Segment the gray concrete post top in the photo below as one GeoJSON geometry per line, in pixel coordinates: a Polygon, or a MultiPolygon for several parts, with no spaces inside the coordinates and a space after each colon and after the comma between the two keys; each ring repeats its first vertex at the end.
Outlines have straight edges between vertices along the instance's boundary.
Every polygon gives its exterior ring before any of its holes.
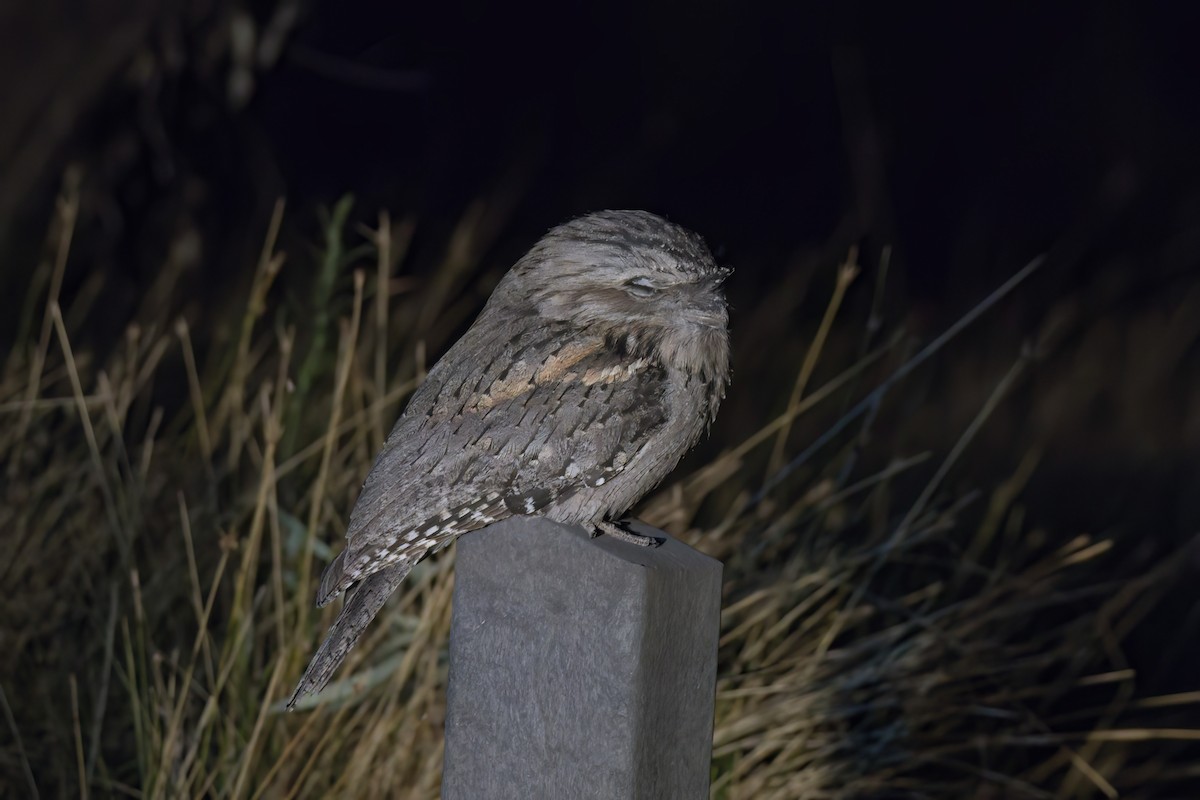
{"type": "Polygon", "coordinates": [[[529,517],[510,520],[458,539],[448,688],[443,796],[446,800],[561,798],[595,800],[702,798],[708,795],[721,589],[721,564],[657,530],[633,522],[631,530],[663,541],[657,548],[640,547],[606,537],[590,538],[583,529],[529,517]]]}

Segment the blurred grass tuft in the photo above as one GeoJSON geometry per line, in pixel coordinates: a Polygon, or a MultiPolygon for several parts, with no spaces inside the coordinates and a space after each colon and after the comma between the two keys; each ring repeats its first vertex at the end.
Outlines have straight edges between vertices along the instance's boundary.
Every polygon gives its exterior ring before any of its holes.
{"type": "MultiPolygon", "coordinates": [[[[312,576],[339,546],[345,519],[384,434],[434,354],[441,353],[483,298],[463,291],[483,277],[481,257],[505,216],[481,202],[467,211],[429,279],[399,278],[415,226],[381,215],[377,228],[353,231],[348,197],[324,217],[311,285],[290,274],[278,246],[284,206],[275,209],[248,294],[227,313],[207,309],[170,327],[131,325],[120,344],[102,351],[81,345],[91,292],[62,308],[61,286],[80,206],[69,190],[59,203],[46,263],[35,271],[19,339],[2,366],[0,440],[5,479],[0,510],[2,617],[0,795],[174,797],[437,797],[440,777],[445,658],[453,577],[453,550],[420,565],[323,694],[287,715],[281,706],[336,609],[312,609],[312,576]],[[307,295],[309,307],[279,299],[307,295]]],[[[1169,796],[1196,775],[1200,728],[1179,723],[1200,695],[1144,696],[1122,646],[1177,581],[1180,559],[1138,562],[1120,540],[1046,528],[1027,518],[1021,494],[1036,475],[1040,448],[1011,453],[1012,476],[993,488],[950,490],[955,465],[1029,360],[1020,355],[948,454],[892,452],[868,457],[875,414],[757,502],[750,502],[811,431],[791,428],[816,408],[844,408],[898,366],[904,337],[877,332],[881,277],[865,336],[842,301],[858,270],[853,254],[840,272],[818,334],[792,379],[777,380],[781,413],[738,441],[718,438],[641,505],[639,516],[725,562],[727,579],[713,763],[713,798],[1068,797],[1169,796]],[[825,343],[863,340],[856,357],[837,363],[852,347],[825,343]]],[[[733,393],[777,387],[739,372],[733,393]]],[[[762,314],[757,333],[789,324],[762,314]]]]}

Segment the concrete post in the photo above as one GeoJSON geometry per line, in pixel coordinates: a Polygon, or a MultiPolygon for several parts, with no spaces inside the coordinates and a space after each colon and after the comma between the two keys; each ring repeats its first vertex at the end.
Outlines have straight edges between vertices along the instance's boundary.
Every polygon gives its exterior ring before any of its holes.
{"type": "Polygon", "coordinates": [[[453,606],[443,789],[444,800],[563,798],[571,800],[698,799],[708,796],[722,565],[657,530],[634,523],[632,530],[664,540],[659,548],[642,548],[539,518],[513,519],[459,539],[453,606]]]}

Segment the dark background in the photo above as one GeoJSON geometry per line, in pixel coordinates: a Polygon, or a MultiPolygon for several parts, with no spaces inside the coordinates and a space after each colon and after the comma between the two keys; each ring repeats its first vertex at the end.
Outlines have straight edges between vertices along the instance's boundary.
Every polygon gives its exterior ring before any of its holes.
{"type": "MultiPolygon", "coordinates": [[[[1194,536],[1200,524],[1200,394],[1195,303],[1200,246],[1200,110],[1194,24],[1181,4],[1099,3],[866,4],[612,3],[515,9],[500,3],[128,3],[7,3],[0,20],[0,348],[14,341],[56,197],[65,182],[78,181],[84,202],[63,292],[64,305],[85,289],[102,297],[81,325],[82,346],[103,351],[136,318],[203,317],[209,307],[241,303],[276,197],[289,201],[284,240],[293,276],[311,268],[317,208],[353,192],[356,219],[372,223],[380,207],[417,221],[417,235],[404,269],[418,276],[433,268],[451,231],[475,203],[488,208],[494,231],[480,257],[493,271],[512,263],[545,229],[578,213],[605,207],[647,208],[698,230],[736,274],[731,284],[736,378],[712,447],[737,441],[779,410],[828,295],[836,265],[854,244],[868,273],[892,247],[885,319],[927,341],[1037,253],[1050,252],[1047,268],[957,346],[958,367],[935,366],[897,431],[879,435],[945,452],[1018,350],[1058,308],[1072,312],[1060,347],[990,426],[965,466],[965,480],[999,480],[1034,441],[1048,451],[1028,494],[1038,520],[1053,527],[1097,534],[1119,529],[1163,552],[1194,536]],[[168,262],[182,302],[159,309],[146,301],[168,262]],[[1095,360],[1104,368],[1086,384],[1075,377],[1095,360]]],[[[859,311],[869,304],[871,280],[863,280],[847,303],[859,311]]]]}
{"type": "MultiPolygon", "coordinates": [[[[105,280],[83,333],[102,349],[133,319],[144,319],[154,283],[168,261],[188,303],[168,311],[193,318],[242,298],[274,201],[289,200],[285,244],[302,252],[315,240],[315,208],[353,192],[356,218],[371,223],[380,207],[417,222],[417,237],[405,268],[419,275],[437,262],[447,235],[476,202],[489,208],[494,231],[480,257],[493,271],[511,263],[543,230],[573,215],[606,206],[653,209],[701,232],[737,276],[730,284],[739,357],[726,441],[751,431],[774,408],[750,395],[780,396],[769,376],[790,382],[828,295],[835,264],[856,244],[869,275],[892,246],[885,320],[927,340],[1038,252],[1052,253],[1046,272],[982,325],[972,352],[984,362],[1005,360],[1063,302],[1080,309],[1073,339],[1108,352],[1110,397],[1083,386],[1071,407],[1043,420],[1031,406],[1013,412],[1056,434],[1063,478],[1071,526],[1103,526],[1125,506],[1112,500],[1094,517],[1093,477],[1124,493],[1164,492],[1172,531],[1200,525],[1193,497],[1200,440],[1195,384],[1178,366],[1196,367],[1195,344],[1151,323],[1191,313],[1188,301],[1200,258],[1200,124],[1192,20],[1180,4],[1097,3],[929,5],[918,10],[894,4],[615,3],[526,7],[487,3],[78,3],[53,1],[7,5],[0,13],[0,89],[6,109],[0,127],[0,346],[11,342],[64,171],[73,164],[83,186],[83,207],[64,290],[67,300],[99,269],[105,280]],[[1186,357],[1151,379],[1128,375],[1160,350],[1174,348],[1186,357]],[[1094,343],[1100,321],[1118,329],[1094,343]]],[[[949,388],[914,431],[956,436],[980,398],[949,388]]],[[[847,301],[864,307],[871,295],[868,277],[847,301]]],[[[292,258],[288,274],[303,274],[313,259],[292,258]]]]}
{"type": "MultiPolygon", "coordinates": [[[[513,9],[490,3],[402,4],[355,2],[244,6],[221,2],[116,8],[114,3],[16,3],[4,13],[3,89],[10,112],[0,127],[0,209],[8,223],[5,241],[40,235],[65,162],[81,161],[107,218],[98,253],[112,259],[113,280],[144,282],[164,255],[147,234],[185,218],[205,234],[204,285],[217,292],[241,265],[235,240],[259,236],[275,197],[287,196],[297,211],[353,191],[365,219],[379,206],[414,215],[433,232],[450,227],[472,200],[500,195],[515,207],[500,248],[505,259],[562,218],[600,207],[645,207],[695,228],[744,273],[734,292],[758,293],[802,251],[840,252],[856,241],[868,256],[891,243],[906,292],[950,316],[989,279],[1006,274],[1040,250],[1067,241],[1089,258],[1060,268],[1058,280],[1084,281],[1111,252],[1148,248],[1196,228],[1199,109],[1189,19],[1170,4],[946,4],[917,11],[890,4],[669,4],[616,3],[513,9]],[[241,57],[231,29],[248,20],[261,41],[273,24],[285,32],[279,55],[241,57]]],[[[6,258],[5,289],[20,281],[19,267],[6,258]]],[[[1186,266],[1180,262],[1155,272],[1165,278],[1186,266]]]]}
{"type": "MultiPolygon", "coordinates": [[[[274,348],[276,331],[295,326],[297,353],[334,355],[334,326],[308,323],[348,316],[353,294],[349,268],[319,294],[324,209],[353,194],[348,247],[364,243],[356,224],[375,225],[381,208],[414,225],[412,245],[395,271],[388,372],[395,384],[415,372],[412,336],[431,335],[430,361],[483,302],[498,276],[549,227],[594,208],[646,208],[699,231],[734,274],[729,281],[734,380],[711,434],[676,473],[684,476],[738,445],[783,411],[845,258],[854,247],[861,266],[808,388],[821,386],[863,355],[874,298],[881,318],[873,345],[894,334],[900,343],[864,376],[796,422],[783,460],[802,451],[877,383],[1039,253],[1049,254],[1042,269],[888,394],[846,482],[853,483],[900,457],[931,456],[862,504],[860,522],[840,527],[833,512],[796,523],[781,512],[849,462],[846,433],[768,495],[748,541],[724,560],[736,594],[772,586],[819,525],[852,554],[866,527],[893,525],[954,447],[1023,349],[1039,341],[1039,353],[959,458],[929,507],[964,507],[955,529],[929,548],[970,586],[961,555],[1005,480],[1036,462],[986,562],[1003,575],[1010,557],[1054,551],[1079,536],[1114,546],[1081,567],[1091,592],[1061,607],[1011,595],[1012,658],[1021,660],[1065,629],[1064,660],[1132,668],[1139,697],[1195,691],[1200,653],[1200,100],[1195,21],[1183,2],[746,4],[741,2],[544,4],[306,0],[8,0],[0,3],[0,367],[0,425],[13,425],[46,306],[58,197],[78,195],[80,204],[61,294],[67,333],[89,382],[127,345],[130,325],[171,345],[139,407],[168,409],[154,480],[241,492],[240,467],[195,459],[186,372],[170,331],[183,318],[214,402],[227,396],[222,356],[232,353],[275,202],[287,200],[279,247],[287,256],[253,340],[274,348]],[[465,228],[474,232],[449,295],[429,306],[460,315],[430,322],[420,306],[465,228]],[[1109,620],[1110,599],[1137,607],[1109,620]]],[[[31,680],[3,680],[40,769],[52,777],[75,751],[66,684],[80,674],[86,720],[106,596],[106,566],[65,572],[52,555],[41,572],[6,592],[5,623],[1,649],[31,680]]],[[[87,449],[70,409],[44,414],[36,461],[0,465],[1,512],[30,508],[22,479],[81,473],[87,449]]],[[[1001,662],[995,683],[1060,715],[1058,731],[1085,729],[1108,699],[1106,686],[1063,699],[1053,660],[1036,686],[1007,686],[1001,662]]],[[[1138,775],[1121,775],[1130,787],[1193,779],[1196,760],[1188,742],[1136,742],[1138,775]]],[[[708,525],[771,477],[770,444],[756,449],[707,499],[696,525],[708,525]]],[[[179,564],[176,518],[151,512],[143,571],[174,597],[184,573],[154,573],[153,564],[179,564]]],[[[239,523],[216,515],[246,499],[206,497],[197,488],[185,494],[213,514],[196,517],[212,560],[239,523]]],[[[1122,727],[1200,728],[1193,702],[1124,719],[1122,727]]],[[[159,641],[190,647],[191,606],[159,603],[159,641]]],[[[332,366],[302,395],[319,431],[287,430],[300,443],[324,435],[332,366]]],[[[906,595],[938,572],[901,559],[889,565],[889,586],[906,595]]],[[[854,755],[883,770],[869,735],[890,730],[871,717],[852,732],[869,736],[854,755]]],[[[278,484],[280,508],[300,509],[301,471],[278,484]]],[[[63,505],[87,509],[89,497],[91,482],[62,482],[63,505]]],[[[1015,764],[1033,754],[979,747],[980,765],[1015,764]]],[[[54,396],[65,394],[57,338],[51,343],[54,396]]],[[[965,715],[945,731],[989,729],[985,718],[965,715]]],[[[362,250],[350,266],[374,270],[373,254],[362,250]]],[[[175,515],[174,487],[158,493],[175,515]]],[[[124,563],[102,548],[97,564],[124,563]]]]}

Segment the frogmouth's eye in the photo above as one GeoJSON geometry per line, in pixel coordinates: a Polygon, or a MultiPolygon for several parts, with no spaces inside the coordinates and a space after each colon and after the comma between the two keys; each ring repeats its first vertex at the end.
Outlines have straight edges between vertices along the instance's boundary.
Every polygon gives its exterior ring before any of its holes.
{"type": "Polygon", "coordinates": [[[640,276],[629,280],[624,284],[625,288],[629,293],[639,297],[650,297],[657,293],[658,288],[648,277],[640,276]]]}

